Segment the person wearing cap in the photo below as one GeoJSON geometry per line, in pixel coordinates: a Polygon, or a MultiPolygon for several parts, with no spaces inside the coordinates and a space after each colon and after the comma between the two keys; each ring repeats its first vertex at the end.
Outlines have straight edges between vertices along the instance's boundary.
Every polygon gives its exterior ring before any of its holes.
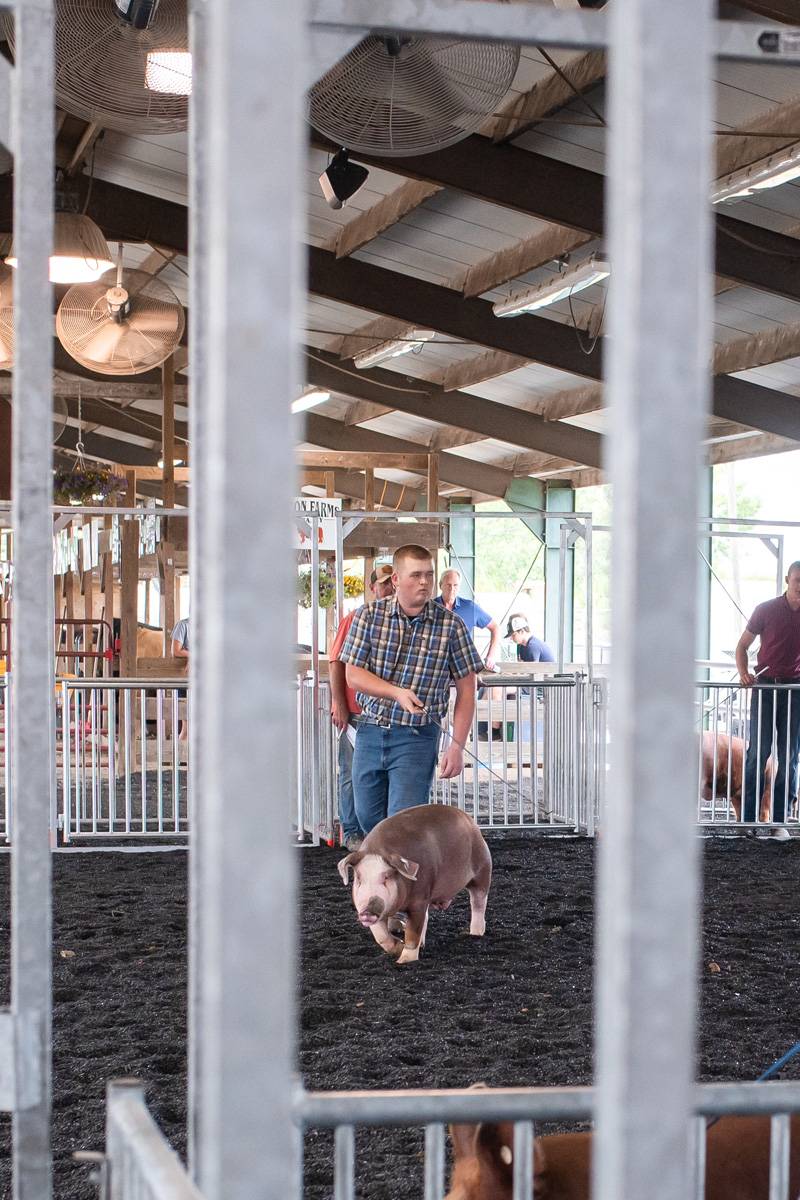
{"type": "MultiPolygon", "coordinates": [[[[346,684],[346,668],[339,658],[354,618],[361,609],[357,607],[340,621],[329,655],[329,675],[331,694],[331,720],[340,733],[338,753],[339,779],[339,816],[344,844],[349,851],[357,849],[364,835],[358,823],[355,808],[352,777],[353,745],[347,731],[349,726],[355,727],[357,717],[362,713],[354,690],[346,684]]],[[[369,588],[373,599],[382,599],[393,594],[392,565],[385,563],[372,570],[369,584],[369,588]]]]}
{"type": "Polygon", "coordinates": [[[552,652],[545,642],[532,635],[527,617],[522,613],[515,613],[510,615],[507,625],[506,638],[511,640],[516,644],[518,661],[533,662],[554,662],[555,658],[552,652]]]}
{"type": "Polygon", "coordinates": [[[439,580],[440,592],[435,601],[461,618],[472,636],[475,628],[488,630],[491,639],[484,661],[488,670],[493,671],[500,656],[500,631],[496,621],[472,599],[462,598],[458,593],[461,580],[461,571],[451,567],[442,572],[439,580]]]}

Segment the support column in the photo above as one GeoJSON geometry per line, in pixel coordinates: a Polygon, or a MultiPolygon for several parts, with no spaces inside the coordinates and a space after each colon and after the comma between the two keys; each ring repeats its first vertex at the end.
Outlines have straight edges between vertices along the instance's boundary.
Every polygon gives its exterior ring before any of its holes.
{"type": "MultiPolygon", "coordinates": [[[[574,651],[574,567],[575,549],[568,543],[567,547],[565,568],[562,574],[561,553],[561,522],[556,519],[546,519],[545,526],[545,640],[558,658],[559,654],[559,636],[563,619],[564,662],[572,662],[574,651]]],[[[554,483],[547,485],[545,493],[545,507],[548,512],[569,514],[575,511],[575,493],[571,485],[554,483]]]]}
{"type": "Polygon", "coordinates": [[[12,408],[6,399],[0,399],[0,500],[11,500],[11,470],[12,448],[12,408]]]}
{"type": "MultiPolygon", "coordinates": [[[[111,537],[113,525],[113,516],[104,516],[104,537],[103,544],[108,547],[101,556],[100,585],[103,597],[103,618],[107,622],[110,632],[104,628],[103,635],[106,640],[110,635],[111,641],[110,649],[114,649],[114,579],[113,556],[111,545],[111,537]]],[[[110,677],[113,673],[113,660],[104,659],[102,673],[104,677],[110,677]]],[[[108,649],[104,640],[103,647],[108,649]]]]}
{"type": "Polygon", "coordinates": [[[460,512],[474,514],[475,506],[471,504],[451,503],[450,507],[451,519],[449,523],[450,561],[451,565],[460,571],[462,576],[462,595],[470,598],[474,597],[476,558],[475,519],[454,519],[460,512]]]}
{"type": "Polygon", "coordinates": [[[611,409],[610,463],[614,502],[612,594],[613,618],[609,802],[600,846],[596,975],[597,1015],[597,1100],[593,1195],[596,1200],[683,1200],[695,1192],[690,1154],[690,1119],[694,1065],[698,895],[696,830],[697,781],[693,662],[696,639],[696,529],[701,446],[710,407],[712,275],[711,236],[712,25],[710,0],[617,0],[608,8],[612,38],[610,54],[609,252],[612,265],[607,393],[611,409]]]}
{"type": "Polygon", "coordinates": [[[15,532],[11,748],[14,821],[11,860],[11,999],[16,1031],[14,1054],[16,1095],[28,1097],[25,1105],[13,1114],[13,1200],[49,1200],[52,1192],[51,1143],[51,1011],[52,1007],[51,846],[52,813],[55,805],[52,464],[52,287],[48,278],[48,258],[53,241],[54,117],[53,72],[53,11],[49,0],[28,0],[15,9],[16,43],[11,120],[14,166],[13,186],[14,238],[19,267],[14,273],[15,368],[13,375],[12,525],[15,532]]]}
{"type": "MultiPolygon", "coordinates": [[[[132,517],[121,521],[120,592],[120,614],[121,620],[120,643],[120,677],[129,678],[136,676],[139,540],[138,520],[132,517]]],[[[136,499],[136,472],[130,469],[126,474],[127,487],[123,503],[123,507],[134,507],[136,499]]]]}
{"type": "MultiPolygon", "coordinates": [[[[163,656],[169,657],[171,649],[171,634],[175,624],[175,586],[173,520],[168,518],[162,524],[163,535],[158,548],[157,558],[159,573],[159,618],[163,632],[163,656]]],[[[175,504],[175,483],[174,468],[175,446],[174,391],[174,356],[171,355],[162,366],[162,391],[163,407],[162,430],[162,492],[164,507],[171,510],[175,504]]]]}
{"type": "Polygon", "coordinates": [[[304,5],[241,0],[208,6],[208,96],[200,108],[208,123],[206,156],[207,188],[200,190],[200,228],[214,232],[192,250],[210,258],[202,297],[207,372],[192,370],[193,378],[206,375],[189,408],[199,408],[204,444],[195,445],[193,497],[202,496],[201,524],[190,545],[202,562],[196,606],[203,614],[203,635],[193,661],[193,681],[201,703],[202,772],[194,766],[194,817],[204,832],[194,906],[200,924],[199,1036],[202,1040],[196,1151],[199,1181],[206,1200],[251,1200],[252,1196],[295,1198],[300,1182],[298,1139],[293,1121],[294,1057],[295,861],[288,839],[275,834],[285,823],[294,745],[291,647],[294,642],[295,574],[289,549],[294,485],[291,397],[297,393],[302,258],[296,236],[302,213],[303,99],[306,52],[304,5]],[[269,601],[272,636],[252,638],[269,601]],[[270,146],[269,154],[253,154],[253,146],[270,146]]]}
{"type": "MultiPolygon", "coordinates": [[[[711,647],[711,603],[712,579],[711,568],[713,549],[713,539],[709,536],[696,539],[700,552],[697,556],[697,626],[696,657],[701,660],[709,659],[711,647]]],[[[713,515],[713,466],[704,466],[701,470],[699,516],[709,517],[713,515]]],[[[709,525],[701,525],[700,530],[710,529],[709,525]]],[[[707,676],[701,675],[697,678],[703,678],[707,676]]]]}

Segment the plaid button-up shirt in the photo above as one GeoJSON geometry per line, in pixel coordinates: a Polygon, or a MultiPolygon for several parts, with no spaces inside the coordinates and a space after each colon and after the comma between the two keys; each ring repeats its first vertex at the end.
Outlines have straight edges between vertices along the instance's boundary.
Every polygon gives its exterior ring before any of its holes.
{"type": "MultiPolygon", "coordinates": [[[[413,690],[430,714],[440,720],[447,712],[451,681],[483,670],[483,663],[462,620],[430,599],[417,617],[408,617],[393,596],[365,605],[355,617],[344,646],[339,655],[339,661],[361,667],[400,687],[413,690]]],[[[382,724],[416,726],[429,724],[428,714],[408,714],[396,702],[359,693],[357,697],[366,718],[382,724]]]]}

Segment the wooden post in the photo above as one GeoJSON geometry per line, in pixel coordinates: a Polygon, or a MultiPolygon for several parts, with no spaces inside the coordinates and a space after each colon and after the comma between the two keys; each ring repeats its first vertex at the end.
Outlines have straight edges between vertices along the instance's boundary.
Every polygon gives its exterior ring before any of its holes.
{"type": "MultiPolygon", "coordinates": [[[[162,431],[162,491],[164,507],[171,509],[175,503],[175,482],[174,467],[175,445],[174,394],[174,356],[170,356],[162,366],[162,386],[163,408],[162,431]]],[[[157,555],[160,587],[160,620],[163,631],[163,655],[168,658],[171,648],[171,636],[175,623],[175,580],[172,520],[167,519],[163,527],[163,535],[157,555]]]]}
{"type": "MultiPolygon", "coordinates": [[[[108,547],[102,556],[101,564],[100,585],[103,597],[103,616],[111,631],[111,646],[107,647],[104,642],[103,649],[110,648],[113,652],[114,632],[114,580],[113,557],[111,546],[111,535],[113,527],[113,517],[109,515],[104,518],[104,530],[108,547]]],[[[113,661],[109,659],[103,659],[103,677],[111,677],[113,670],[113,661]]],[[[103,633],[106,638],[108,634],[104,627],[103,633]]]]}
{"type": "MultiPolygon", "coordinates": [[[[136,676],[137,640],[138,570],[139,556],[139,528],[136,518],[123,519],[121,527],[121,548],[120,571],[121,589],[120,674],[124,679],[136,676]]],[[[124,500],[124,507],[134,507],[136,496],[136,470],[127,470],[126,474],[127,488],[124,500]]]]}
{"type": "MultiPolygon", "coordinates": [[[[375,504],[375,483],[374,472],[373,468],[366,468],[365,473],[365,486],[364,507],[367,512],[374,510],[375,504]]],[[[369,591],[369,579],[374,566],[374,552],[364,558],[364,596],[365,604],[371,597],[369,591]]]]}
{"type": "Polygon", "coordinates": [[[431,452],[428,457],[428,473],[427,477],[428,499],[428,512],[438,512],[439,508],[439,457],[438,452],[431,452]]]}
{"type": "Polygon", "coordinates": [[[333,470],[324,472],[326,496],[332,499],[335,495],[335,474],[333,470]]]}

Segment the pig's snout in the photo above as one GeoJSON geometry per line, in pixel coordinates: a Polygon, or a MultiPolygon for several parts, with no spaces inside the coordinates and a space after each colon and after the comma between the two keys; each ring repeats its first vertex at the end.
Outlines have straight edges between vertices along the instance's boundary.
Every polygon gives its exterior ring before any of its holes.
{"type": "Polygon", "coordinates": [[[382,917],[384,909],[383,901],[378,896],[373,896],[364,907],[359,911],[358,916],[359,922],[364,926],[372,926],[382,917]]]}

